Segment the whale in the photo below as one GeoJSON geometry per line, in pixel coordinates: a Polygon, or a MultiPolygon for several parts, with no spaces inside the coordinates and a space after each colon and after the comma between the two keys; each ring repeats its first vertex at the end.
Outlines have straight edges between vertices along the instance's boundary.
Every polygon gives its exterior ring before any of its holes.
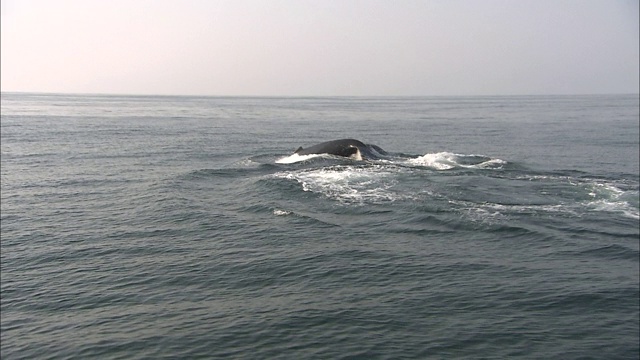
{"type": "Polygon", "coordinates": [[[293,154],[303,155],[318,154],[327,154],[349,158],[357,160],[373,160],[378,159],[383,155],[388,153],[377,145],[367,144],[355,139],[339,139],[320,143],[306,148],[300,147],[293,154]]]}

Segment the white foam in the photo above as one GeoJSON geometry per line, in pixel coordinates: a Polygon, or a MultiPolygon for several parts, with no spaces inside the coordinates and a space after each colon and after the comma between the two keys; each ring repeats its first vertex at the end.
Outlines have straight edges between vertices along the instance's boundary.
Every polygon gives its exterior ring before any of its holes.
{"type": "Polygon", "coordinates": [[[290,164],[294,163],[301,162],[317,157],[322,156],[322,154],[317,154],[301,155],[293,153],[292,155],[276,160],[275,163],[282,164],[290,164]]]}
{"type": "Polygon", "coordinates": [[[416,158],[406,160],[407,164],[412,165],[429,167],[438,170],[447,170],[455,168],[470,168],[483,169],[488,168],[495,169],[501,167],[508,162],[500,159],[494,159],[479,155],[467,155],[448,152],[440,152],[438,153],[429,153],[416,158]],[[462,160],[472,158],[489,159],[471,164],[462,160]]]}
{"type": "Polygon", "coordinates": [[[406,161],[408,164],[420,166],[424,166],[432,168],[439,170],[446,170],[454,168],[457,164],[454,159],[458,155],[453,153],[447,152],[440,152],[438,153],[426,154],[418,158],[410,159],[406,161]]]}
{"type": "Polygon", "coordinates": [[[283,172],[274,174],[275,177],[293,180],[299,183],[304,191],[321,194],[329,198],[342,202],[354,203],[395,201],[403,197],[392,189],[397,182],[394,175],[398,172],[390,171],[382,166],[377,166],[364,168],[345,166],[301,171],[283,172]]]}
{"type": "Polygon", "coordinates": [[[467,167],[478,168],[488,168],[495,169],[500,168],[504,165],[507,164],[507,161],[500,159],[490,159],[490,160],[474,165],[467,167]]]}
{"type": "Polygon", "coordinates": [[[640,219],[640,213],[638,209],[633,207],[632,205],[625,201],[616,201],[599,200],[586,203],[586,206],[590,208],[595,211],[614,212],[622,213],[624,215],[630,218],[636,219],[640,219]]]}
{"type": "Polygon", "coordinates": [[[457,205],[462,212],[473,221],[479,221],[485,223],[491,223],[504,220],[514,215],[531,214],[553,214],[575,216],[580,216],[572,207],[560,204],[552,205],[522,204],[503,204],[486,202],[484,203],[477,203],[459,200],[449,200],[451,204],[457,205]]]}
{"type": "MultiPolygon", "coordinates": [[[[390,159],[368,162],[369,166],[338,165],[319,169],[294,170],[277,173],[272,176],[296,181],[304,191],[316,193],[339,202],[361,204],[402,200],[421,199],[424,195],[422,191],[410,190],[402,186],[396,186],[400,178],[398,172],[412,172],[417,170],[413,166],[423,166],[438,170],[445,170],[457,168],[498,169],[508,162],[503,160],[480,155],[467,155],[448,152],[437,152],[410,159],[390,159]]],[[[450,200],[458,204],[465,213],[473,218],[494,221],[501,218],[519,214],[542,214],[580,217],[589,212],[598,211],[618,213],[623,216],[635,219],[640,219],[638,191],[635,183],[619,182],[569,176],[529,174],[516,177],[515,179],[542,182],[550,182],[553,186],[565,184],[573,186],[576,191],[566,191],[566,198],[547,204],[460,203],[455,200],[450,200]]],[[[331,157],[330,155],[302,155],[294,154],[276,161],[285,164],[305,161],[318,156],[331,157]]],[[[286,215],[286,212],[274,211],[274,215],[286,215]]],[[[537,195],[546,196],[546,192],[541,190],[537,195]]]]}
{"type": "Polygon", "coordinates": [[[479,204],[469,202],[451,201],[451,202],[466,208],[468,215],[475,220],[482,219],[483,221],[489,219],[495,219],[499,216],[508,216],[514,214],[546,214],[551,215],[556,214],[561,215],[581,217],[587,212],[594,211],[617,213],[633,219],[640,219],[640,213],[637,204],[624,199],[637,199],[638,191],[623,191],[610,184],[606,184],[602,189],[607,189],[604,191],[610,191],[611,197],[606,197],[598,196],[599,198],[589,201],[580,202],[565,204],[547,204],[543,205],[529,204],[523,204],[521,205],[509,204],[485,203],[479,204]]]}
{"type": "Polygon", "coordinates": [[[591,185],[591,192],[588,194],[592,197],[603,196],[614,199],[618,199],[626,192],[615,186],[616,185],[600,182],[593,182],[591,185]]]}
{"type": "Polygon", "coordinates": [[[576,213],[566,206],[561,204],[551,205],[509,205],[501,204],[487,203],[482,206],[499,211],[511,213],[542,213],[540,212],[549,213],[561,213],[574,214],[576,213]]]}
{"type": "Polygon", "coordinates": [[[247,167],[255,167],[260,165],[259,163],[251,159],[247,159],[249,158],[241,160],[238,163],[237,161],[237,165],[247,167]]]}
{"type": "Polygon", "coordinates": [[[592,201],[585,202],[585,206],[595,211],[618,212],[623,214],[628,217],[635,219],[640,219],[640,211],[638,208],[638,190],[623,190],[615,184],[599,181],[595,181],[591,183],[589,195],[595,199],[592,201]]]}
{"type": "Polygon", "coordinates": [[[284,216],[292,214],[294,214],[290,211],[282,210],[278,209],[274,209],[273,212],[274,215],[279,216],[284,216]]]}

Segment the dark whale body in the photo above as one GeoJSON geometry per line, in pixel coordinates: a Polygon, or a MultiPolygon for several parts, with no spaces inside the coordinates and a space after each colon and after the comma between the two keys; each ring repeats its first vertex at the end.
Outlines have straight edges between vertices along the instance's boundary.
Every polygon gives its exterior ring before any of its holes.
{"type": "Polygon", "coordinates": [[[380,155],[384,155],[387,153],[382,149],[375,145],[366,144],[358,140],[352,139],[342,139],[338,140],[328,141],[306,148],[299,147],[295,152],[295,154],[303,155],[316,154],[329,154],[338,156],[347,157],[359,160],[372,159],[378,159],[380,155]]]}

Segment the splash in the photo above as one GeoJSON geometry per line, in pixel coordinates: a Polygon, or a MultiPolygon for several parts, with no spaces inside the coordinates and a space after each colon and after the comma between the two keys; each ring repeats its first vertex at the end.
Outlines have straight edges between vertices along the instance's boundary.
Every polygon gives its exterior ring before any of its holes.
{"type": "Polygon", "coordinates": [[[448,152],[439,152],[437,153],[431,153],[415,158],[406,160],[407,165],[422,166],[432,168],[438,170],[447,170],[457,168],[492,169],[496,169],[500,168],[508,162],[500,159],[496,159],[481,155],[467,155],[448,152]]]}
{"type": "Polygon", "coordinates": [[[317,154],[301,155],[297,154],[293,154],[279,159],[275,161],[275,163],[282,164],[289,164],[307,161],[313,158],[324,156],[321,154],[317,154]]]}
{"type": "Polygon", "coordinates": [[[586,207],[595,211],[616,212],[621,213],[629,218],[640,219],[639,198],[639,190],[625,190],[621,184],[617,184],[599,181],[592,181],[589,185],[589,194],[594,200],[583,203],[586,207]]]}
{"type": "Polygon", "coordinates": [[[417,201],[446,199],[456,208],[475,218],[495,221],[506,217],[526,215],[583,217],[590,212],[602,212],[617,213],[627,218],[640,219],[638,188],[635,182],[577,177],[573,174],[561,175],[556,173],[544,174],[518,174],[510,173],[490,174],[486,184],[496,192],[496,202],[482,194],[483,202],[465,202],[454,192],[450,193],[442,184],[431,186],[432,171],[424,172],[425,168],[438,171],[453,169],[473,169],[481,172],[473,175],[481,178],[484,171],[503,169],[509,163],[502,159],[473,154],[468,155],[449,152],[436,152],[413,158],[396,156],[374,161],[345,165],[334,162],[332,156],[320,155],[292,155],[278,160],[277,163],[288,164],[307,161],[316,157],[326,158],[333,165],[310,169],[296,169],[277,173],[272,176],[297,182],[303,191],[315,193],[343,204],[377,204],[401,200],[417,201]],[[500,194],[500,186],[506,186],[505,191],[525,191],[517,196],[522,201],[506,200],[500,194]],[[532,186],[521,184],[505,183],[506,180],[533,182],[532,186]],[[443,187],[437,194],[430,194],[434,187],[443,187]],[[503,199],[506,203],[499,203],[503,199]]]}
{"type": "Polygon", "coordinates": [[[334,200],[345,203],[373,203],[394,201],[404,197],[393,189],[397,181],[396,176],[397,172],[380,165],[370,167],[337,166],[325,168],[301,171],[291,171],[274,174],[273,177],[297,181],[301,186],[303,191],[317,193],[334,200]]]}

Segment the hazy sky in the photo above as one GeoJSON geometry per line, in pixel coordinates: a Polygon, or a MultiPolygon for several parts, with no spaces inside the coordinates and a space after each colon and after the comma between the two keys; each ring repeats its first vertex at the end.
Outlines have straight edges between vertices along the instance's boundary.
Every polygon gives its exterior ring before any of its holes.
{"type": "Polygon", "coordinates": [[[215,95],[478,95],[639,93],[639,0],[253,0],[1,0],[1,91],[97,93],[215,95]]]}

